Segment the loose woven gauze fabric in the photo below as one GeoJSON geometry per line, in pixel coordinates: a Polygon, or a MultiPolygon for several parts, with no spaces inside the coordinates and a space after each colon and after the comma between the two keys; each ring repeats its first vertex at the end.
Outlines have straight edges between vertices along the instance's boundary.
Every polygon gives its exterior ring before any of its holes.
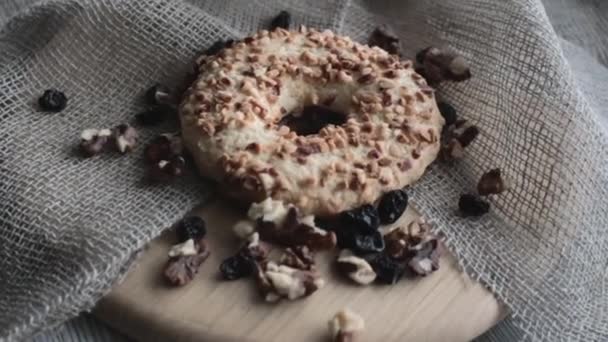
{"type": "MultiPolygon", "coordinates": [[[[175,86],[188,69],[193,56],[219,38],[240,38],[264,26],[281,9],[291,10],[295,23],[330,29],[363,42],[379,23],[389,23],[401,37],[404,56],[411,56],[419,49],[431,44],[448,47],[468,57],[474,77],[468,82],[440,86],[437,96],[453,104],[460,114],[480,127],[481,135],[467,150],[464,160],[451,166],[436,164],[410,192],[417,208],[447,236],[447,243],[470,275],[487,285],[513,313],[500,328],[523,340],[608,341],[608,303],[605,272],[608,261],[608,143],[586,98],[580,93],[539,0],[322,1],[318,0],[189,1],[133,0],[46,1],[4,0],[0,6],[9,15],[0,14],[0,212],[0,339],[19,340],[90,308],[125,271],[144,244],[207,196],[210,187],[194,175],[165,186],[150,186],[141,180],[144,172],[141,147],[131,157],[108,153],[93,159],[81,159],[73,152],[81,129],[110,127],[129,120],[143,107],[139,98],[147,86],[158,81],[175,86]],[[461,218],[455,213],[459,194],[472,191],[481,173],[500,166],[509,183],[509,192],[491,198],[492,212],[479,219],[461,218]],[[66,110],[56,115],[37,111],[34,100],[49,87],[64,89],[70,100],[66,110]]],[[[161,129],[141,131],[144,144],[161,129]]]]}

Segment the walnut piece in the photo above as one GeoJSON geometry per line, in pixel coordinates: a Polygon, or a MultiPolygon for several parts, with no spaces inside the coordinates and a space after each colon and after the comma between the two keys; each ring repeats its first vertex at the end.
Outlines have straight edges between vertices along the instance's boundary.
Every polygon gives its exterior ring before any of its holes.
{"type": "Polygon", "coordinates": [[[434,236],[430,235],[418,244],[408,248],[410,252],[414,252],[414,256],[409,260],[408,265],[413,272],[421,276],[425,276],[439,269],[439,259],[442,253],[442,249],[438,239],[434,236]]]}
{"type": "Polygon", "coordinates": [[[168,255],[170,258],[182,256],[196,255],[198,251],[198,249],[195,245],[195,243],[193,239],[189,239],[184,242],[172,246],[168,253],[168,255]]]}
{"type": "Polygon", "coordinates": [[[266,301],[275,301],[282,298],[293,300],[307,296],[324,286],[324,281],[317,273],[310,271],[300,270],[284,265],[280,265],[270,260],[263,268],[258,268],[257,276],[259,285],[263,287],[261,289],[266,301]]]}
{"type": "Polygon", "coordinates": [[[365,328],[365,323],[363,318],[356,313],[348,309],[343,309],[334,315],[328,323],[330,333],[334,342],[354,342],[357,335],[361,333],[365,328]]]}
{"type": "Polygon", "coordinates": [[[314,224],[314,218],[304,217],[305,224],[298,216],[296,207],[290,207],[284,217],[282,225],[277,225],[272,222],[262,221],[258,220],[258,229],[263,239],[274,241],[280,244],[288,246],[294,246],[305,245],[314,250],[325,250],[334,248],[336,244],[336,233],[323,230],[315,226],[310,226],[309,224],[314,224]]]}
{"type": "Polygon", "coordinates": [[[174,156],[167,160],[161,160],[154,164],[150,166],[148,171],[150,179],[154,181],[161,182],[165,182],[177,177],[181,176],[185,171],[186,163],[185,159],[181,156],[174,156]]]}
{"type": "Polygon", "coordinates": [[[496,168],[489,171],[483,174],[478,183],[477,188],[479,195],[484,196],[491,194],[499,194],[506,190],[506,185],[502,177],[500,169],[496,168]]]}
{"type": "Polygon", "coordinates": [[[134,150],[137,144],[138,138],[138,133],[134,128],[127,124],[122,124],[117,126],[114,130],[114,142],[117,150],[121,153],[125,153],[130,152],[134,150]]]}
{"type": "Polygon", "coordinates": [[[210,253],[206,243],[203,239],[194,244],[197,248],[197,253],[194,255],[179,256],[171,258],[170,259],[164,271],[164,277],[172,286],[182,286],[190,282],[196,275],[201,264],[206,260],[210,253]]]}
{"type": "Polygon", "coordinates": [[[91,157],[101,153],[104,149],[110,138],[112,134],[111,130],[107,129],[85,129],[81,134],[80,149],[82,153],[85,157],[91,157]]]}
{"type": "Polygon", "coordinates": [[[280,263],[287,266],[303,270],[315,270],[315,266],[314,253],[306,246],[297,246],[292,248],[290,247],[286,248],[283,255],[281,256],[280,263]]]}
{"type": "Polygon", "coordinates": [[[258,203],[253,203],[250,207],[247,214],[250,219],[256,221],[260,220],[264,222],[271,222],[278,226],[282,225],[287,215],[288,209],[282,201],[276,201],[269,197],[263,201],[258,203]]]}
{"type": "Polygon", "coordinates": [[[343,249],[337,259],[338,269],[355,282],[361,285],[367,285],[372,283],[376,278],[376,274],[370,264],[364,259],[355,255],[349,249],[343,249]]]}

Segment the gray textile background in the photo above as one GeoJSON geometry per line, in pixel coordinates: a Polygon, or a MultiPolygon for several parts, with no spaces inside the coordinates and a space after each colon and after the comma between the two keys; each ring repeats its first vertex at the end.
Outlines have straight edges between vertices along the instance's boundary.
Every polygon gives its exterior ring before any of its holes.
{"type": "MultiPolygon", "coordinates": [[[[298,23],[329,28],[363,41],[376,23],[388,21],[400,33],[407,56],[429,44],[451,46],[469,57],[475,77],[469,82],[441,87],[440,94],[482,129],[482,136],[467,151],[467,158],[454,168],[436,166],[411,192],[418,206],[449,238],[449,244],[471,275],[488,285],[511,309],[514,315],[485,337],[489,340],[608,341],[606,270],[608,262],[608,156],[606,135],[602,125],[608,91],[607,74],[578,44],[606,65],[606,4],[599,1],[546,1],[548,11],[539,0],[331,1],[205,1],[107,0],[38,2],[22,0],[4,0],[0,7],[0,174],[0,339],[20,339],[70,318],[93,304],[122,273],[143,244],[205,197],[205,185],[192,176],[172,186],[150,187],[141,183],[141,152],[127,158],[107,155],[95,160],[79,160],[71,150],[82,128],[112,125],[128,119],[141,107],[136,98],[146,86],[158,80],[175,85],[193,54],[220,37],[247,35],[283,8],[291,9],[298,23]],[[511,184],[511,191],[493,199],[493,214],[477,220],[464,220],[454,215],[458,194],[472,188],[483,171],[500,166],[511,184]],[[43,114],[33,110],[32,103],[41,90],[52,85],[66,90],[72,102],[62,114],[43,114]],[[546,14],[553,16],[556,28],[566,40],[562,45],[546,14]]],[[[147,130],[146,139],[155,133],[147,130]]]]}

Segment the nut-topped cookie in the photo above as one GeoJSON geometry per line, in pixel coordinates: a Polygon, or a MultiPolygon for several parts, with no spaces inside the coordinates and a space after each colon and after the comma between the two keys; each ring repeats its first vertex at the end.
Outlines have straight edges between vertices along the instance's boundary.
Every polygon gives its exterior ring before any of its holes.
{"type": "Polygon", "coordinates": [[[416,181],[436,157],[440,147],[439,138],[444,121],[437,107],[433,91],[422,77],[414,71],[410,61],[403,61],[381,49],[360,44],[326,30],[322,32],[302,27],[298,32],[280,29],[263,31],[234,44],[212,56],[203,56],[198,60],[200,75],[187,92],[179,109],[185,146],[189,149],[201,173],[224,184],[228,194],[243,201],[259,201],[268,197],[296,205],[304,214],[324,215],[333,214],[375,201],[385,192],[403,187],[416,181]],[[316,125],[315,131],[302,131],[285,119],[290,116],[298,120],[323,120],[330,117],[326,125],[316,125]],[[314,118],[301,114],[313,111],[314,118]]]}

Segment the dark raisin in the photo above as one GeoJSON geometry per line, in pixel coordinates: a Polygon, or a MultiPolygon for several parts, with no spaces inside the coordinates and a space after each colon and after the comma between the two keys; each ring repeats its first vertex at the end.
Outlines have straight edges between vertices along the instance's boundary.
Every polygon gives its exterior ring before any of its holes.
{"type": "Polygon", "coordinates": [[[55,112],[59,112],[63,110],[67,105],[67,99],[66,95],[62,92],[58,90],[54,89],[49,89],[44,92],[42,96],[38,99],[38,103],[41,110],[46,111],[55,112]]]}
{"type": "Polygon", "coordinates": [[[470,126],[461,134],[457,137],[457,139],[463,147],[467,147],[478,135],[479,133],[479,129],[475,126],[470,126]]]}
{"type": "Polygon", "coordinates": [[[151,126],[159,124],[163,122],[168,119],[171,115],[176,113],[176,109],[170,105],[165,104],[161,105],[155,106],[147,110],[136,115],[136,119],[138,123],[144,126],[151,126]]]}
{"type": "Polygon", "coordinates": [[[173,98],[171,92],[168,87],[162,85],[157,83],[146,91],[145,97],[147,104],[152,105],[168,104],[173,102],[173,98]]]}
{"type": "Polygon", "coordinates": [[[378,212],[374,206],[367,204],[355,209],[341,213],[341,223],[342,229],[346,229],[346,230],[365,234],[375,232],[378,228],[380,224],[380,220],[378,212]]]}
{"type": "Polygon", "coordinates": [[[477,196],[472,194],[464,194],[460,196],[458,205],[460,211],[464,217],[473,216],[480,216],[487,213],[490,207],[490,204],[477,196]]]}
{"type": "Polygon", "coordinates": [[[144,153],[145,160],[150,163],[157,163],[162,160],[168,160],[172,156],[171,143],[168,137],[164,135],[160,135],[149,143],[146,147],[144,153]]]}
{"type": "Polygon", "coordinates": [[[429,51],[430,50],[434,48],[432,47],[428,47],[418,52],[415,57],[416,62],[420,64],[423,64],[426,56],[429,51]]]}
{"type": "Polygon", "coordinates": [[[439,110],[445,121],[445,125],[448,126],[455,124],[455,123],[457,119],[457,115],[456,111],[453,106],[445,102],[438,102],[437,104],[439,110]]]}
{"type": "Polygon", "coordinates": [[[190,239],[197,241],[201,239],[205,236],[207,232],[206,225],[205,221],[201,218],[197,216],[190,216],[182,219],[178,224],[176,228],[176,232],[180,243],[190,239]]]}
{"type": "Polygon", "coordinates": [[[271,21],[270,28],[271,31],[280,28],[288,30],[290,26],[291,22],[291,17],[290,13],[284,10],[283,10],[271,21]]]}
{"type": "Polygon", "coordinates": [[[352,243],[351,248],[355,254],[360,255],[382,252],[385,248],[385,243],[382,235],[378,230],[373,233],[369,234],[354,234],[352,243]]]}
{"type": "Polygon", "coordinates": [[[162,160],[150,166],[149,170],[149,176],[150,180],[157,182],[167,182],[183,174],[185,170],[186,162],[182,156],[177,155],[172,157],[168,160],[162,160]]]}
{"type": "Polygon", "coordinates": [[[177,155],[178,156],[174,156],[169,160],[170,164],[170,174],[174,176],[178,176],[182,175],[184,171],[186,166],[186,162],[184,157],[183,156],[177,155]]]}
{"type": "Polygon", "coordinates": [[[408,203],[408,196],[405,190],[400,189],[388,192],[382,197],[378,205],[378,211],[381,224],[390,224],[396,222],[400,218],[407,207],[408,203]]]}
{"type": "Polygon", "coordinates": [[[227,40],[219,40],[214,43],[207,49],[203,52],[203,54],[209,56],[217,54],[220,51],[225,48],[227,48],[231,46],[234,42],[234,40],[233,39],[229,39],[227,40]]]}
{"type": "Polygon", "coordinates": [[[252,274],[254,270],[254,266],[253,260],[249,259],[244,254],[240,253],[226,259],[221,263],[220,267],[220,271],[222,275],[225,280],[236,280],[241,278],[246,277],[252,274]]]}
{"type": "Polygon", "coordinates": [[[324,216],[325,217],[319,216],[315,216],[314,220],[315,226],[324,230],[333,231],[337,225],[338,225],[336,221],[336,217],[332,217],[324,216]]]}
{"type": "Polygon", "coordinates": [[[404,274],[406,270],[406,265],[395,260],[394,260],[387,255],[383,253],[378,253],[368,258],[368,261],[377,275],[376,281],[381,283],[388,284],[394,284],[401,279],[404,274]]]}
{"type": "Polygon", "coordinates": [[[355,232],[350,232],[346,229],[340,227],[340,228],[334,230],[334,231],[336,235],[337,242],[337,246],[341,249],[350,249],[353,243],[354,233],[355,232]]]}

